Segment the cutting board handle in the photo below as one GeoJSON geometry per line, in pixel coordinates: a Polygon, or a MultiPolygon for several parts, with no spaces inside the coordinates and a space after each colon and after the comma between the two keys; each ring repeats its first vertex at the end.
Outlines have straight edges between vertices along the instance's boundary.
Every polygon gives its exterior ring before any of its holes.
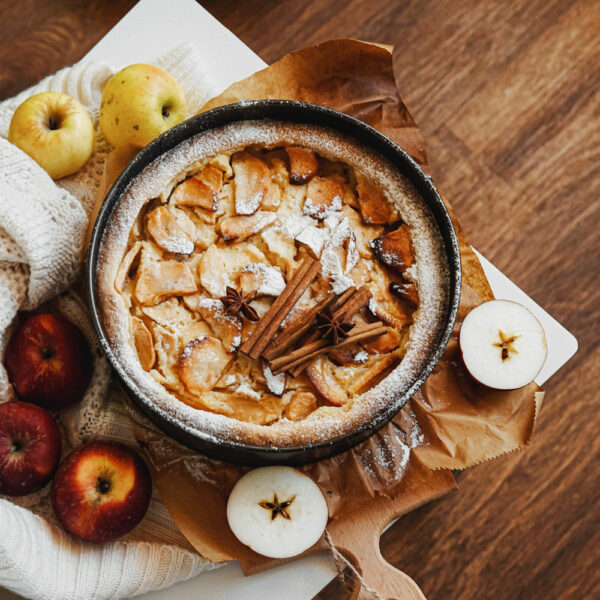
{"type": "Polygon", "coordinates": [[[387,562],[381,554],[379,547],[379,532],[373,532],[368,544],[363,537],[350,547],[346,544],[340,546],[336,544],[336,550],[343,555],[345,559],[351,563],[361,577],[361,581],[356,583],[350,600],[427,600],[419,587],[410,577],[387,562]]]}

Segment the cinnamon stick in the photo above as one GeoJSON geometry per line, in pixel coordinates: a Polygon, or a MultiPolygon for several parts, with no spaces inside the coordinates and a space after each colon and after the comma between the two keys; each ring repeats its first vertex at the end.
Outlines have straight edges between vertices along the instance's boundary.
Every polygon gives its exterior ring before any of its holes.
{"type": "Polygon", "coordinates": [[[380,336],[388,331],[388,327],[384,326],[380,321],[362,326],[356,327],[352,334],[337,344],[328,344],[328,341],[324,339],[318,340],[299,349],[285,356],[276,359],[270,363],[271,370],[274,375],[278,374],[285,370],[300,368],[300,373],[311,359],[320,354],[352,344],[362,340],[380,336]]]}
{"type": "MultiPolygon", "coordinates": [[[[335,316],[339,316],[343,315],[343,320],[348,321],[367,303],[372,296],[371,292],[363,285],[359,288],[351,287],[339,297],[338,301],[330,308],[335,316]]],[[[306,339],[305,344],[309,344],[319,338],[319,332],[315,331],[306,339]]],[[[303,365],[289,372],[293,377],[297,377],[303,370],[303,365]]]]}
{"type": "Polygon", "coordinates": [[[361,286],[345,303],[335,310],[334,315],[344,321],[348,321],[365,305],[366,305],[372,296],[372,294],[365,286],[361,286]]]}
{"type": "Polygon", "coordinates": [[[271,340],[281,323],[316,276],[321,268],[320,262],[310,258],[306,258],[294,276],[288,283],[283,291],[263,317],[257,324],[249,338],[243,343],[240,349],[251,358],[257,359],[271,340]]]}
{"type": "Polygon", "coordinates": [[[354,285],[350,287],[344,293],[339,296],[336,301],[331,307],[332,312],[335,312],[349,300],[349,298],[353,296],[357,289],[354,285]]]}
{"type": "Polygon", "coordinates": [[[314,324],[316,314],[321,311],[334,304],[339,299],[337,295],[332,293],[312,308],[302,319],[292,326],[283,329],[279,335],[269,343],[262,354],[266,359],[270,361],[277,357],[299,340],[314,324]]]}

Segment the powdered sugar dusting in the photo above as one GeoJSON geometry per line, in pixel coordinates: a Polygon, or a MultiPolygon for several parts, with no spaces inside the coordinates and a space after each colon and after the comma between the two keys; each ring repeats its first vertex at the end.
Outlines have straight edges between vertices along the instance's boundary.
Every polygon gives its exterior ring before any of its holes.
{"type": "Polygon", "coordinates": [[[242,273],[251,273],[256,276],[259,285],[255,290],[258,295],[264,295],[277,296],[283,292],[286,284],[280,268],[276,266],[272,266],[265,263],[251,263],[242,268],[242,273]]]}
{"type": "Polygon", "coordinates": [[[278,396],[284,395],[285,388],[286,376],[284,372],[274,376],[269,366],[265,365],[263,370],[263,374],[265,378],[268,389],[274,394],[278,396]]]}
{"type": "MultiPolygon", "coordinates": [[[[156,159],[130,184],[115,208],[101,245],[98,277],[102,298],[102,317],[112,351],[120,367],[120,374],[126,383],[146,398],[152,398],[155,408],[167,418],[176,419],[184,430],[205,439],[228,439],[235,442],[288,446],[326,439],[347,433],[381,413],[392,402],[410,388],[421,372],[443,326],[447,308],[448,270],[442,239],[432,216],[413,186],[390,162],[354,141],[328,129],[314,126],[268,121],[250,121],[233,124],[196,135],[156,159]],[[250,144],[260,144],[270,147],[287,144],[311,148],[325,158],[342,161],[370,179],[397,208],[404,222],[410,227],[416,261],[410,271],[411,277],[418,283],[420,304],[412,325],[407,353],[398,367],[380,383],[363,395],[352,398],[345,409],[335,412],[318,409],[305,420],[294,422],[282,419],[269,426],[263,426],[196,409],[181,402],[142,369],[128,334],[128,313],[123,300],[114,289],[116,272],[127,247],[129,232],[140,210],[150,198],[166,198],[174,185],[201,167],[208,157],[221,153],[234,153],[250,144]]],[[[339,290],[345,286],[343,265],[333,264],[333,256],[329,253],[329,270],[339,278],[339,290]]],[[[308,226],[304,224],[292,237],[308,226]]]]}
{"type": "Polygon", "coordinates": [[[367,352],[365,351],[360,351],[355,354],[353,358],[354,362],[358,364],[362,364],[366,362],[368,360],[369,356],[367,352]]]}
{"type": "Polygon", "coordinates": [[[314,203],[311,197],[307,197],[303,206],[303,213],[306,215],[319,220],[322,220],[336,212],[342,211],[342,198],[339,196],[335,196],[330,205],[326,205],[314,203]]]}

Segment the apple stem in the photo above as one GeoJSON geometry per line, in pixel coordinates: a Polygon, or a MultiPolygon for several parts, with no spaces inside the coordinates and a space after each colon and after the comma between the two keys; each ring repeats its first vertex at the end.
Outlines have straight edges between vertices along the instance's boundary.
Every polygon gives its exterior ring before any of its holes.
{"type": "Polygon", "coordinates": [[[56,130],[58,129],[60,124],[60,120],[53,117],[50,117],[48,121],[48,128],[51,130],[56,130]]]}

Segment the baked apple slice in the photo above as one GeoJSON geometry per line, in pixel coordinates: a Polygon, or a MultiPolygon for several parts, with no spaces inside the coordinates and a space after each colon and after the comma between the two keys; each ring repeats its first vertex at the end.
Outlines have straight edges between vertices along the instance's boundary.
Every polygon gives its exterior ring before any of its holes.
{"type": "Polygon", "coordinates": [[[294,394],[289,402],[286,406],[284,411],[284,415],[288,420],[295,421],[303,420],[318,408],[316,396],[309,392],[299,391],[294,394]]]}
{"type": "MultiPolygon", "coordinates": [[[[142,313],[157,323],[174,331],[184,326],[189,326],[194,319],[192,314],[183,306],[179,303],[177,297],[172,297],[156,305],[141,308],[142,313]]],[[[187,299],[187,296],[182,297],[187,299]]]]}
{"type": "Polygon", "coordinates": [[[201,182],[211,190],[215,196],[219,193],[222,187],[223,179],[223,172],[218,168],[212,165],[208,165],[201,171],[195,175],[195,179],[201,182]]]}
{"type": "Polygon", "coordinates": [[[289,171],[289,182],[293,185],[301,185],[310,181],[317,173],[319,165],[317,157],[311,150],[300,147],[288,147],[285,149],[288,156],[290,168],[289,171]]]}
{"type": "Polygon", "coordinates": [[[362,348],[358,343],[353,344],[334,349],[327,353],[330,359],[336,364],[341,366],[345,366],[365,363],[368,357],[362,348]]]}
{"type": "Polygon", "coordinates": [[[269,190],[271,183],[270,171],[266,163],[256,156],[246,151],[242,151],[235,154],[232,159],[232,166],[234,174],[235,188],[235,207],[237,215],[252,215],[257,211],[263,199],[269,190]]]}
{"type": "Polygon", "coordinates": [[[389,288],[391,293],[400,299],[416,307],[419,303],[419,299],[417,289],[415,283],[401,282],[391,282],[389,288]]]}
{"type": "Polygon", "coordinates": [[[134,293],[139,303],[143,306],[154,305],[171,296],[195,293],[197,288],[192,272],[186,264],[175,260],[168,260],[164,261],[151,262],[142,268],[137,280],[134,293]]]}
{"type": "Polygon", "coordinates": [[[212,389],[225,369],[233,359],[233,355],[228,352],[220,340],[207,336],[190,341],[185,347],[179,358],[178,365],[180,378],[189,392],[193,394],[201,394],[212,389]]]}
{"type": "Polygon", "coordinates": [[[381,263],[389,267],[397,272],[402,273],[414,264],[414,257],[411,245],[410,231],[407,225],[403,224],[395,230],[381,237],[373,239],[369,244],[374,253],[381,263]]]}
{"type": "Polygon", "coordinates": [[[213,391],[203,393],[192,399],[193,406],[242,421],[263,425],[271,423],[279,419],[282,413],[281,399],[273,395],[265,393],[258,399],[248,397],[244,392],[244,387],[252,388],[241,383],[236,390],[227,392],[213,391]],[[242,391],[238,391],[241,387],[242,391]]]}
{"type": "Polygon", "coordinates": [[[133,331],[133,338],[136,349],[142,368],[146,371],[150,371],[155,364],[156,358],[152,336],[150,332],[142,320],[136,317],[132,317],[133,331]]]}
{"type": "Polygon", "coordinates": [[[242,320],[237,316],[228,314],[221,300],[208,298],[204,298],[199,300],[197,307],[198,312],[207,323],[213,332],[222,342],[226,349],[230,352],[234,352],[239,346],[241,342],[242,320]]]}
{"type": "Polygon", "coordinates": [[[368,312],[374,319],[383,321],[384,324],[397,329],[401,329],[412,322],[412,313],[407,304],[398,302],[388,293],[382,294],[380,290],[376,290],[374,297],[370,299],[367,306],[368,312]]]}
{"type": "Polygon", "coordinates": [[[191,238],[179,224],[176,218],[166,206],[160,206],[152,211],[148,216],[147,223],[148,232],[160,248],[168,252],[189,255],[194,251],[194,244],[191,238]]]}
{"type": "Polygon", "coordinates": [[[356,172],[358,201],[363,222],[368,225],[391,225],[399,219],[399,214],[395,208],[386,198],[382,191],[363,176],[356,172]]]}
{"type": "Polygon", "coordinates": [[[402,342],[402,335],[397,330],[390,328],[388,332],[374,339],[362,343],[362,345],[369,354],[386,354],[398,348],[402,342]]]}
{"type": "Polygon", "coordinates": [[[281,203],[281,191],[279,187],[276,183],[271,183],[268,191],[262,201],[261,206],[262,210],[272,211],[276,211],[279,207],[281,203]]]}
{"type": "Polygon", "coordinates": [[[249,264],[255,262],[266,262],[266,256],[254,245],[247,242],[241,242],[229,247],[219,247],[215,245],[210,246],[201,257],[198,269],[201,285],[212,297],[219,298],[225,295],[227,286],[235,287],[235,280],[242,269],[249,264]]]}
{"type": "MultiPolygon", "coordinates": [[[[194,176],[185,180],[174,188],[170,202],[176,206],[184,206],[202,209],[209,212],[216,212],[219,206],[218,191],[211,187],[198,176],[194,176]]],[[[217,171],[214,167],[207,167],[217,171]]]]}
{"type": "Polygon", "coordinates": [[[342,205],[343,189],[339,184],[330,178],[320,177],[314,177],[309,183],[307,187],[306,197],[303,207],[303,214],[321,221],[333,213],[341,211],[342,205]]]}
{"type": "Polygon", "coordinates": [[[323,356],[319,356],[309,364],[305,370],[307,376],[317,397],[322,401],[331,406],[341,406],[345,404],[348,398],[347,393],[335,378],[333,374],[334,367],[327,357],[323,356]]]}
{"type": "Polygon", "coordinates": [[[220,228],[222,236],[226,243],[231,243],[235,241],[242,241],[261,231],[276,220],[276,214],[272,212],[260,210],[251,215],[245,216],[237,216],[224,218],[220,223],[220,228]]]}
{"type": "Polygon", "coordinates": [[[137,241],[132,246],[125,255],[120,265],[115,278],[115,287],[118,292],[122,292],[128,279],[131,275],[136,265],[136,261],[142,248],[141,242],[137,241]]]}
{"type": "Polygon", "coordinates": [[[399,363],[401,359],[396,353],[383,355],[378,361],[373,360],[368,369],[361,375],[355,378],[349,387],[348,392],[353,395],[363,393],[374,386],[386,377],[399,363]]]}

